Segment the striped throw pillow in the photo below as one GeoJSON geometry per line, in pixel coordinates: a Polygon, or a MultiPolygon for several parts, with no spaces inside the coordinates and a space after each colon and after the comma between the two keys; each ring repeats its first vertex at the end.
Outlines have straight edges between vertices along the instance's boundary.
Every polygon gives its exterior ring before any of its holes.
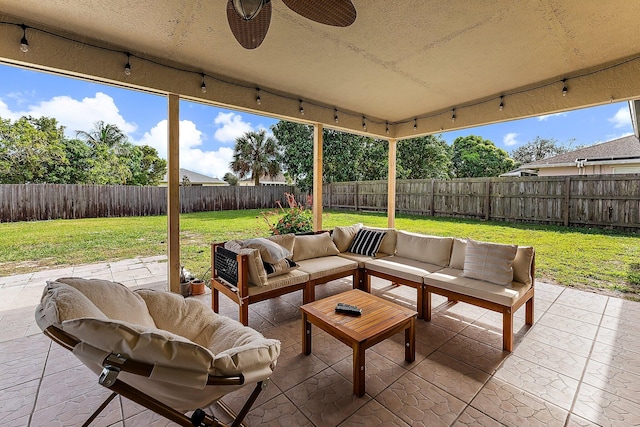
{"type": "Polygon", "coordinates": [[[481,280],[504,286],[509,286],[513,280],[513,272],[512,265],[516,255],[517,249],[517,245],[510,245],[481,242],[468,239],[467,244],[464,262],[463,276],[481,280]]]}
{"type": "Polygon", "coordinates": [[[382,241],[387,231],[377,231],[365,229],[359,229],[349,248],[349,252],[372,257],[375,256],[379,249],[382,241]]]}

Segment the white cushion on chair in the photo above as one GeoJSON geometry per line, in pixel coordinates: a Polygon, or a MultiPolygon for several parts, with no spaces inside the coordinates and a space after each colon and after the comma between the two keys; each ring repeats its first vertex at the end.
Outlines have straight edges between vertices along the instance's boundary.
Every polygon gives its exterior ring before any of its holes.
{"type": "MultiPolygon", "coordinates": [[[[98,279],[60,278],[53,282],[48,282],[44,292],[59,292],[59,286],[49,286],[50,283],[61,283],[75,289],[92,303],[106,318],[153,327],[157,326],[148,311],[145,301],[121,283],[98,279]]],[[[70,311],[60,321],[76,317],[98,317],[91,313],[84,315],[76,311],[70,311]]],[[[63,306],[69,297],[68,290],[64,299],[60,294],[55,301],[62,301],[63,306]]]]}
{"type": "MultiPolygon", "coordinates": [[[[43,330],[50,326],[57,327],[81,341],[73,350],[78,358],[95,373],[100,373],[105,354],[119,353],[128,358],[154,365],[150,378],[125,372],[120,372],[119,379],[178,410],[185,411],[205,406],[243,385],[218,386],[206,384],[209,375],[235,376],[242,374],[247,382],[262,381],[270,376],[280,352],[280,341],[264,338],[260,333],[233,320],[215,313],[211,309],[195,299],[185,299],[179,295],[161,291],[141,290],[134,292],[120,284],[106,281],[93,281],[75,278],[63,280],[73,282],[73,286],[57,282],[48,283],[36,312],[37,323],[43,330]],[[133,306],[154,322],[153,326],[109,318],[100,310],[104,307],[115,313],[113,307],[124,302],[123,306],[133,306]],[[90,298],[85,296],[81,290],[90,293],[90,298]]],[[[130,312],[127,318],[135,318],[137,314],[130,312]]]]}

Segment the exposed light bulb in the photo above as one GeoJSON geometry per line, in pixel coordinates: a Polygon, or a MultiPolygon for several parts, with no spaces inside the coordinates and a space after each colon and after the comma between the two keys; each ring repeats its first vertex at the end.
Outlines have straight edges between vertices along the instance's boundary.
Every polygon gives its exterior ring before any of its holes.
{"type": "Polygon", "coordinates": [[[338,112],[338,110],[336,109],[334,109],[334,120],[336,124],[339,123],[338,112]]]}
{"type": "Polygon", "coordinates": [[[387,136],[390,132],[389,128],[389,124],[387,121],[386,123],[386,129],[385,129],[387,136]]]}
{"type": "Polygon", "coordinates": [[[416,130],[417,130],[417,118],[414,118],[414,122],[413,129],[416,130]]]}
{"type": "Polygon", "coordinates": [[[129,76],[131,73],[130,56],[129,52],[128,54],[127,52],[127,62],[124,68],[124,71],[125,75],[129,76]]]}
{"type": "Polygon", "coordinates": [[[451,121],[454,122],[455,122],[456,118],[455,109],[453,109],[452,112],[451,121]]]}
{"type": "Polygon", "coordinates": [[[261,105],[260,89],[258,87],[257,92],[256,101],[257,105],[261,105]]]}
{"type": "Polygon", "coordinates": [[[562,80],[563,84],[562,95],[565,96],[567,95],[568,89],[566,85],[566,79],[564,79],[562,80]]]}
{"type": "Polygon", "coordinates": [[[504,105],[503,100],[503,96],[501,96],[500,99],[501,100],[499,106],[499,110],[502,111],[503,111],[504,105]]]}
{"type": "Polygon", "coordinates": [[[205,75],[203,72],[202,76],[202,80],[201,89],[202,93],[206,93],[207,90],[205,80],[205,75]]]}
{"type": "Polygon", "coordinates": [[[365,130],[367,130],[366,123],[366,119],[363,115],[362,121],[363,119],[362,124],[363,130],[367,131],[365,130]]]}
{"type": "Polygon", "coordinates": [[[304,111],[303,102],[304,101],[300,100],[300,104],[299,111],[301,115],[304,115],[304,111]]]}
{"type": "Polygon", "coordinates": [[[21,39],[20,49],[23,53],[27,53],[29,49],[29,45],[28,41],[26,37],[26,25],[22,24],[21,27],[23,30],[23,36],[21,39]]]}

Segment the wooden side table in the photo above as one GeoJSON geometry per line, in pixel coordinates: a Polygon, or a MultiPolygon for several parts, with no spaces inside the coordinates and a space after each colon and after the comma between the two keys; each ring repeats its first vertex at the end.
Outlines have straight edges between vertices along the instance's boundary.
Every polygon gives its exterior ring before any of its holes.
{"type": "Polygon", "coordinates": [[[308,356],[311,352],[312,342],[311,324],[315,325],[328,333],[353,349],[353,393],[359,397],[363,396],[365,392],[365,353],[366,349],[400,332],[405,331],[405,360],[412,363],[415,359],[415,320],[417,316],[417,312],[360,290],[355,289],[301,306],[302,316],[302,353],[308,356]],[[362,309],[362,315],[357,317],[347,315],[335,312],[335,307],[338,302],[355,305],[362,309]]]}

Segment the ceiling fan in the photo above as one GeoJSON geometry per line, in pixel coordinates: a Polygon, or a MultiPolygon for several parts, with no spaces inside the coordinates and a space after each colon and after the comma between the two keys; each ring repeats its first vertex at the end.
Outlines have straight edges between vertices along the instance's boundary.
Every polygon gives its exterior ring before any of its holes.
{"type": "MultiPolygon", "coordinates": [[[[268,31],[271,18],[272,5],[270,0],[228,0],[227,7],[227,16],[230,28],[237,41],[246,49],[254,49],[261,45],[268,31]]],[[[356,18],[356,10],[351,0],[282,0],[290,9],[304,17],[316,22],[337,27],[346,27],[352,25],[356,18]]]]}

